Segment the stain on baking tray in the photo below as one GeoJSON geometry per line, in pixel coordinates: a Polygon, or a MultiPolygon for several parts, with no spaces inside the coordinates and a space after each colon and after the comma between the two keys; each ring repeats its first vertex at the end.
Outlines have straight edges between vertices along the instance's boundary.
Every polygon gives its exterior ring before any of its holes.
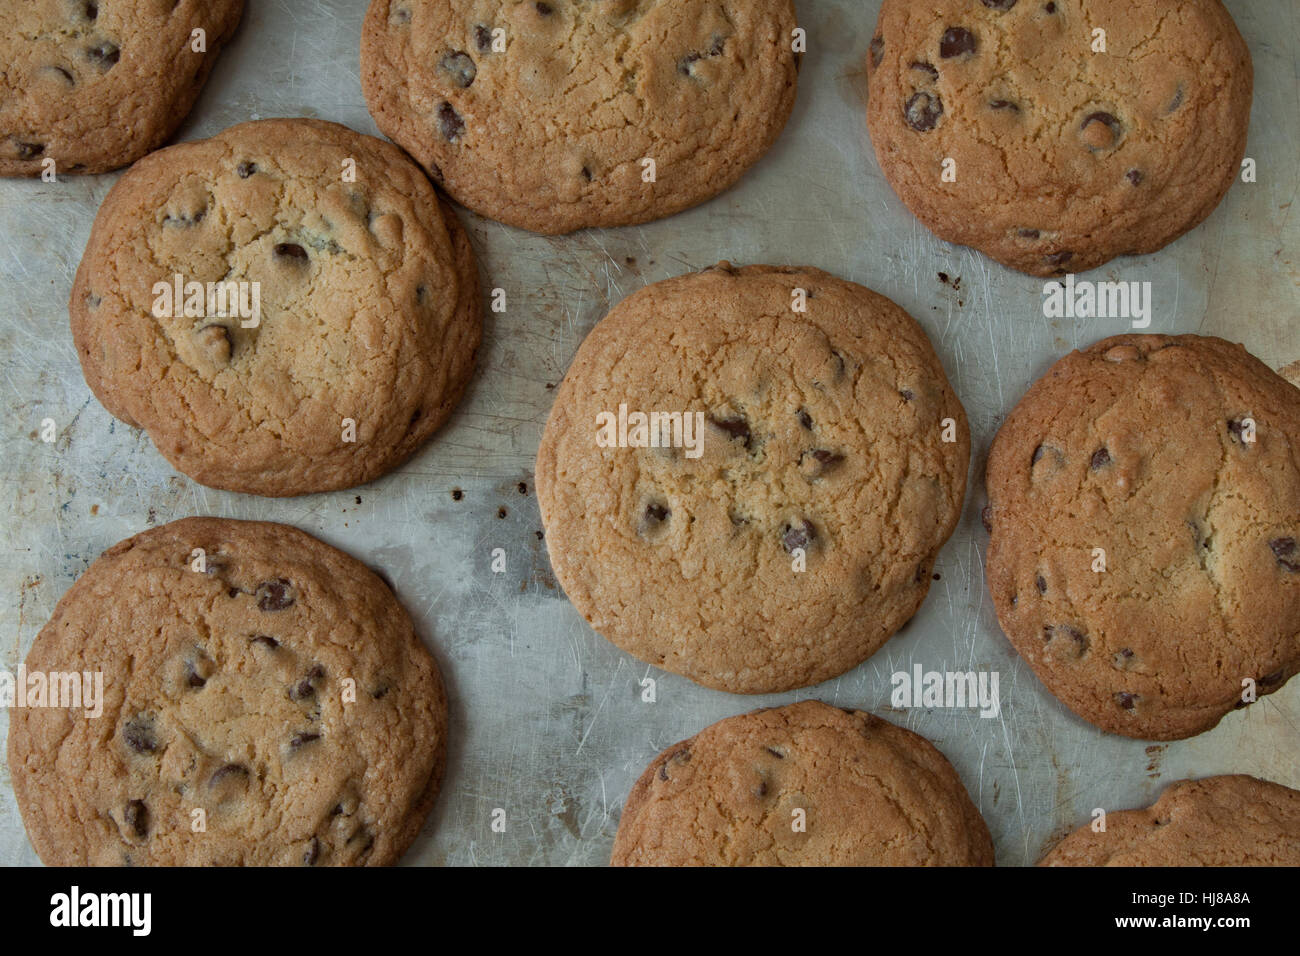
{"type": "Polygon", "coordinates": [[[1161,774],[1161,761],[1166,749],[1166,745],[1150,745],[1145,748],[1145,752],[1148,758],[1148,764],[1146,768],[1149,777],[1153,778],[1158,778],[1161,774]]]}

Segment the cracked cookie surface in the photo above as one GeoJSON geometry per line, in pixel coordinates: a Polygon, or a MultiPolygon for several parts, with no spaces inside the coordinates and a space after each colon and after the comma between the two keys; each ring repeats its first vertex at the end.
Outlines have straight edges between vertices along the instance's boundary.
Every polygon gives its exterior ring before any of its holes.
{"type": "Polygon", "coordinates": [[[244,0],[1,0],[0,5],[0,161],[0,176],[40,175],[45,160],[54,159],[57,173],[98,173],[126,165],[166,141],[189,112],[222,48],[239,24],[244,0]],[[205,53],[192,50],[192,33],[204,30],[205,53]]]}
{"type": "Polygon", "coordinates": [[[339,489],[368,482],[400,464],[444,423],[469,383],[481,334],[481,305],[476,263],[464,230],[419,169],[390,144],[331,123],[308,120],[266,120],[234,126],[214,138],[170,147],[139,161],[111,190],[96,219],[70,298],[72,332],[87,383],[108,411],[129,425],[144,428],[169,463],[205,485],[255,494],[281,496],[339,489]],[[155,283],[171,283],[178,274],[188,283],[255,282],[260,290],[260,322],[248,327],[241,317],[155,317],[155,283]],[[343,178],[354,167],[355,182],[343,178]]]}
{"type": "Polygon", "coordinates": [[[723,263],[711,269],[651,285],[621,302],[586,337],[560,387],[537,456],[536,483],[550,559],[565,593],[596,631],[636,657],[710,687],[741,693],[773,692],[818,683],[860,664],[914,615],[926,595],[936,554],[953,530],[963,504],[969,456],[967,419],[924,332],[900,307],[870,290],[811,268],[755,266],[739,269],[723,263]],[[596,415],[617,413],[621,404],[631,411],[701,415],[699,457],[683,447],[597,447],[596,415]],[[806,312],[793,311],[797,289],[806,293],[806,312]],[[944,420],[950,420],[951,442],[944,442],[944,420]]]}
{"type": "Polygon", "coordinates": [[[1093,832],[1090,825],[1082,827],[1057,844],[1040,862],[1039,866],[1300,866],[1300,791],[1246,775],[1228,775],[1172,783],[1149,808],[1107,814],[1105,832],[1093,832]]]}
{"type": "Polygon", "coordinates": [[[1217,206],[1238,173],[1245,149],[1253,86],[1251,55],[1221,0],[942,0],[930,4],[885,0],[868,53],[868,122],[875,153],[887,180],[910,210],[939,238],[976,248],[1013,269],[1044,276],[1086,271],[1120,255],[1153,253],[1200,223],[1217,206]],[[1105,29],[1106,52],[1093,52],[1094,29],[1105,29]],[[956,181],[942,181],[946,159],[956,162],[956,181]]]}
{"type": "Polygon", "coordinates": [[[697,204],[729,188],[775,141],[794,106],[797,63],[792,48],[795,13],[789,0],[372,0],[364,23],[361,77],[366,100],[380,130],[408,150],[459,203],[498,221],[543,233],[567,233],[583,227],[626,225],[663,217],[697,204]],[[644,158],[655,160],[655,182],[643,182],[644,158]]]}
{"type": "Polygon", "coordinates": [[[268,523],[192,517],[146,531],[109,548],[61,599],[25,660],[28,672],[101,671],[104,695],[102,716],[87,718],[81,708],[23,708],[10,711],[9,768],[27,832],[43,862],[52,865],[378,865],[394,862],[416,837],[438,790],[445,754],[446,702],[438,668],[415,634],[410,618],[385,583],[357,560],[292,527],[268,523]],[[194,548],[206,552],[202,571],[194,568],[194,548]],[[203,810],[204,832],[194,832],[195,810],[203,810]]]}
{"type": "Polygon", "coordinates": [[[622,812],[612,857],[612,865],[686,866],[992,866],[995,858],[989,830],[952,766],[927,739],[865,712],[847,712],[814,700],[725,719],[660,753],[634,785],[622,812]],[[802,810],[802,832],[794,825],[802,810]]]}
{"type": "Polygon", "coordinates": [[[1213,337],[1121,335],[1067,355],[1033,385],[1004,423],[992,446],[987,468],[989,543],[987,581],[1002,629],[1050,691],[1078,715],[1109,732],[1145,739],[1178,739],[1208,730],[1242,701],[1244,680],[1253,681],[1257,697],[1276,692],[1300,667],[1300,392],[1241,347],[1213,337]]]}

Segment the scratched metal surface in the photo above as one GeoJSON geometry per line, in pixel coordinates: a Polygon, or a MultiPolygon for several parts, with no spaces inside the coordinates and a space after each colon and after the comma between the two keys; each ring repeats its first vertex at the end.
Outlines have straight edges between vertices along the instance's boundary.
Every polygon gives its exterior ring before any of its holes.
{"type": "MultiPolygon", "coordinates": [[[[1033,862],[1050,839],[1087,820],[1091,808],[1145,805],[1170,781],[1192,775],[1248,771],[1299,788],[1300,679],[1198,738],[1159,747],[1102,734],[1073,717],[1042,688],[1000,634],[983,585],[982,471],[986,449],[1003,415],[1059,353],[1125,329],[1121,320],[1051,322],[1041,315],[1041,283],[936,240],[915,222],[887,188],[872,157],[863,120],[863,62],[879,3],[854,0],[801,0],[799,15],[810,36],[795,113],[777,146],[735,189],[702,207],[654,224],[548,240],[465,215],[488,286],[506,289],[510,310],[487,318],[484,362],[465,402],[442,433],[399,472],[352,491],[276,502],[205,489],[171,470],[142,434],[114,422],[84,385],[67,329],[66,296],[96,209],[116,176],[69,178],[57,185],[0,180],[0,397],[4,520],[0,556],[0,667],[14,670],[65,589],[105,547],[150,525],[197,513],[292,523],[386,570],[447,676],[453,711],[449,768],[441,797],[408,864],[600,864],[607,860],[624,795],[654,753],[725,715],[810,697],[872,710],[931,738],[953,761],[989,824],[1003,865],[1033,862]],[[583,336],[613,303],[645,284],[723,259],[739,262],[807,262],[871,286],[897,300],[926,326],[970,415],[976,447],[964,520],[936,566],[940,576],[918,618],[871,660],[837,680],[797,693],[746,698],[710,691],[641,665],[594,634],[556,588],[548,567],[532,485],[533,458],[553,391],[583,336]],[[992,670],[1001,674],[1002,715],[991,721],[966,711],[889,710],[889,675],[917,663],[934,670],[992,670]],[[659,677],[657,703],[641,703],[640,679],[659,677]],[[59,423],[53,446],[35,439],[45,416],[59,423]],[[490,573],[490,551],[507,549],[507,573],[490,573]],[[505,833],[489,828],[493,809],[506,810],[505,833]]],[[[1229,2],[1255,57],[1256,89],[1249,152],[1259,163],[1259,183],[1236,186],[1206,224],[1158,255],[1112,264],[1095,277],[1151,280],[1157,309],[1151,331],[1197,331],[1235,338],[1275,367],[1300,357],[1297,190],[1300,11],[1291,0],[1229,2]]],[[[278,115],[323,117],[374,134],[357,81],[361,0],[251,0],[238,36],[223,56],[180,138],[204,137],[245,119],[278,115]]],[[[0,788],[0,863],[35,864],[5,771],[0,788]]]]}

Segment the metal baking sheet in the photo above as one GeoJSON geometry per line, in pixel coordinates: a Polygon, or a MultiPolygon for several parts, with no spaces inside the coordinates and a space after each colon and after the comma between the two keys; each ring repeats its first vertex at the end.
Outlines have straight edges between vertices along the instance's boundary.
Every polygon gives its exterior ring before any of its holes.
{"type": "MultiPolygon", "coordinates": [[[[799,0],[808,43],[794,116],[773,150],[734,189],[701,207],[653,224],[548,239],[465,214],[487,288],[505,288],[510,311],[487,315],[482,367],[450,425],[398,472],[353,491],[271,501],[206,489],[169,468],[143,434],[113,421],[85,386],[68,332],[65,300],[96,210],[117,175],[65,179],[57,184],[0,180],[0,432],[3,436],[3,548],[0,554],[0,666],[14,671],[63,592],[104,548],[151,525],[198,513],[292,523],[386,571],[447,676],[452,712],[449,767],[437,807],[405,862],[412,864],[601,864],[607,862],[623,798],[656,752],[721,717],[810,697],[872,710],[932,739],[956,766],[993,832],[1000,864],[1031,864],[1051,839],[1088,820],[1091,809],[1145,805],[1173,779],[1245,771],[1300,788],[1300,679],[1197,738],[1160,746],[1103,734],[1072,716],[1043,689],[1000,633],[983,584],[982,466],[997,425],[1029,384],[1066,350],[1127,329],[1123,320],[1047,320],[1042,309],[1043,283],[934,238],[909,215],[885,184],[871,152],[864,119],[864,60],[880,3],[867,0],[799,0]],[[975,448],[965,517],[937,563],[938,580],[918,617],[871,660],[838,679],[804,691],[748,698],[707,690],[633,660],[593,633],[557,588],[548,565],[532,483],[533,459],[554,389],[585,334],[613,303],[646,284],[725,259],[740,263],[808,263],[868,285],[898,301],[926,327],[970,416],[975,448]],[[929,670],[998,671],[1002,714],[989,720],[969,711],[890,710],[890,674],[918,664],[929,670]],[[45,445],[36,434],[46,416],[58,423],[58,441],[45,445]],[[657,702],[641,701],[641,679],[657,677],[657,702]],[[505,574],[489,568],[496,546],[507,551],[505,574]],[[490,827],[497,808],[505,810],[505,832],[490,827]]],[[[1236,185],[1207,223],[1159,254],[1114,262],[1091,278],[1151,281],[1154,295],[1152,331],[1213,333],[1238,341],[1275,367],[1300,358],[1297,185],[1300,10],[1292,0],[1228,0],[1255,58],[1256,87],[1248,152],[1258,163],[1258,182],[1236,185]]],[[[374,134],[357,79],[362,0],[249,0],[245,18],[178,138],[203,138],[243,120],[276,116],[323,117],[374,134]]],[[[0,863],[35,864],[5,771],[0,786],[0,863]]]]}

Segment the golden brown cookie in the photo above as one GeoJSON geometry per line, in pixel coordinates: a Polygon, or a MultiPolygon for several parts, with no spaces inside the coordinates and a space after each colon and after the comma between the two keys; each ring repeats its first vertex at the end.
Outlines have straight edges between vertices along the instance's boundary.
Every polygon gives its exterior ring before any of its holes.
{"type": "Polygon", "coordinates": [[[357,560],[292,527],[269,523],[191,517],[146,531],[108,549],[65,594],[26,658],[27,673],[102,672],[102,713],[88,717],[84,707],[15,708],[10,713],[9,770],[28,834],[43,862],[52,865],[377,865],[395,862],[417,835],[436,795],[444,762],[447,712],[439,669],[414,633],[410,618],[386,585],[357,560]]]}
{"type": "Polygon", "coordinates": [[[399,465],[443,424],[462,395],[474,368],[482,321],[476,264],[466,236],[418,167],[392,145],[335,124],[309,120],[268,120],[238,125],[208,140],[182,144],[151,154],[120,179],[100,209],[69,300],[73,335],[88,385],[112,415],[146,431],[170,463],[204,485],[280,497],[345,488],[369,481],[399,465]],[[223,310],[211,291],[229,287],[241,306],[223,310]],[[203,286],[192,311],[188,290],[191,282],[203,286]],[[179,297],[165,288],[179,277],[184,283],[179,297]],[[260,307],[246,311],[256,291],[260,307]]]}
{"type": "Polygon", "coordinates": [[[988,829],[950,763],[925,738],[866,713],[841,710],[814,700],[725,719],[660,754],[635,784],[623,810],[612,856],[612,865],[689,866],[992,866],[995,857],[988,829]]]}
{"type": "Polygon", "coordinates": [[[791,0],[527,0],[372,0],[365,20],[361,49],[361,80],[366,99],[378,128],[411,153],[459,203],[500,222],[544,233],[566,233],[583,227],[627,225],[664,217],[709,199],[734,184],[773,144],[791,112],[796,91],[795,16],[791,0]]]}
{"type": "Polygon", "coordinates": [[[98,173],[126,165],[165,142],[186,117],[219,54],[239,23],[244,0],[0,0],[0,176],[39,175],[47,160],[55,160],[55,173],[98,173]]]}
{"type": "Polygon", "coordinates": [[[1176,739],[1207,731],[1233,708],[1280,689],[1300,666],[1300,392],[1240,347],[1213,337],[1121,335],[1067,355],[1029,389],[996,436],[988,462],[988,585],[1002,628],[1050,691],[1077,714],[1109,732],[1147,739],[1176,739]]]}
{"type": "Polygon", "coordinates": [[[653,284],[620,302],[586,337],[559,389],[538,453],[535,479],[551,562],[565,593],[597,631],[638,658],[707,686],[739,693],[774,692],[818,683],[862,663],[917,611],[927,592],[936,555],[953,530],[963,504],[969,456],[967,419],[922,328],[895,303],[861,286],[811,268],[756,266],[738,269],[724,263],[709,270],[653,284]],[[604,427],[634,414],[677,414],[679,428],[642,429],[661,446],[639,445],[635,427],[604,427]]]}
{"type": "Polygon", "coordinates": [[[1039,866],[1300,866],[1300,791],[1247,775],[1231,775],[1173,782],[1149,808],[1107,814],[1104,832],[1094,832],[1091,826],[1083,826],[1056,845],[1040,862],[1039,866]]]}
{"type": "Polygon", "coordinates": [[[1246,144],[1253,85],[1251,55],[1221,0],[943,0],[922,4],[907,0],[885,0],[868,53],[869,89],[868,122],[877,159],[888,181],[911,211],[939,238],[974,247],[1016,270],[1044,276],[1089,270],[1119,255],[1155,252],[1200,223],[1218,205],[1239,171],[1246,144]]]}

